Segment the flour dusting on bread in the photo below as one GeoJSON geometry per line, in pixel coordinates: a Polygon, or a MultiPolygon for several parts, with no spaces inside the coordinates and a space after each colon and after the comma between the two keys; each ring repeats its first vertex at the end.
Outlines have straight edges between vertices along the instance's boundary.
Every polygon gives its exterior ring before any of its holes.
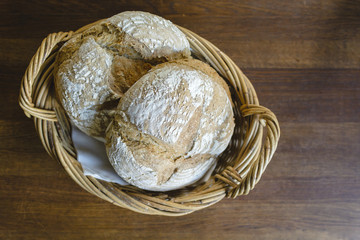
{"type": "Polygon", "coordinates": [[[188,60],[190,64],[179,61],[160,64],[147,73],[130,88],[121,99],[113,121],[107,132],[107,150],[110,161],[120,176],[130,183],[144,189],[159,191],[173,190],[190,184],[198,180],[212,165],[219,154],[225,150],[231,138],[234,126],[232,107],[227,90],[216,80],[204,73],[210,67],[206,64],[199,64],[197,60],[188,60]],[[201,66],[202,71],[191,66],[192,64],[201,66]]]}
{"type": "Polygon", "coordinates": [[[142,76],[154,66],[165,61],[190,57],[190,47],[185,35],[173,24],[169,21],[149,13],[132,11],[121,13],[95,24],[83,32],[76,34],[62,46],[57,56],[54,74],[57,94],[66,112],[77,127],[89,135],[104,140],[105,130],[112,118],[112,114],[116,107],[118,101],[125,92],[142,76]]]}

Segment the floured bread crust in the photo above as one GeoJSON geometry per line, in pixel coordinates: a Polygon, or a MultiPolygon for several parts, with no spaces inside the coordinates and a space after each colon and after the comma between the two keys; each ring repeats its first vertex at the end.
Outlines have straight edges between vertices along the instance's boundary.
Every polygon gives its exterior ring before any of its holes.
{"type": "Polygon", "coordinates": [[[111,69],[113,56],[99,46],[93,38],[87,38],[73,54],[70,58],[64,61],[58,68],[56,76],[55,86],[58,96],[61,101],[62,105],[75,125],[81,130],[95,137],[100,137],[110,120],[114,106],[105,109],[101,106],[106,102],[110,102],[116,99],[106,83],[111,77],[111,69]]]}
{"type": "Polygon", "coordinates": [[[113,121],[108,128],[106,146],[109,159],[116,171],[123,179],[140,188],[156,191],[165,191],[177,189],[195,182],[203,176],[214,163],[218,155],[225,150],[230,141],[234,128],[234,124],[231,99],[227,85],[209,65],[196,60],[188,60],[163,63],[155,67],[136,82],[124,95],[120,101],[113,121]]]}
{"type": "Polygon", "coordinates": [[[124,37],[126,42],[133,47],[136,52],[140,53],[144,59],[151,59],[164,57],[169,60],[181,58],[181,57],[190,55],[190,45],[184,34],[170,21],[158,16],[145,12],[134,12],[128,11],[114,16],[108,19],[107,21],[120,29],[125,33],[124,37]]]}
{"type": "Polygon", "coordinates": [[[104,20],[81,33],[75,35],[63,45],[58,54],[54,71],[55,86],[58,97],[69,117],[78,128],[89,135],[102,140],[105,134],[105,130],[111,120],[119,98],[141,77],[154,66],[165,61],[190,57],[190,47],[185,35],[173,24],[169,21],[155,15],[143,12],[124,12],[104,20]]]}

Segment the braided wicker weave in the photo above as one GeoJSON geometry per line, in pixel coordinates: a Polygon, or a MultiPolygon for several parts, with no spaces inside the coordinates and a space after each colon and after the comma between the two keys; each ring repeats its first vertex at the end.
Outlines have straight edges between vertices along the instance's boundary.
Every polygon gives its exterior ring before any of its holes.
{"type": "MultiPolygon", "coordinates": [[[[145,191],[132,186],[123,186],[84,175],[71,139],[71,127],[65,113],[56,101],[53,86],[53,75],[54,61],[61,44],[71,38],[74,32],[65,32],[54,33],[47,36],[31,60],[23,78],[21,85],[19,103],[27,117],[33,117],[35,126],[44,147],[53,158],[58,159],[66,171],[76,183],[89,192],[103,199],[121,207],[127,208],[140,213],[173,216],[185,215],[216,203],[226,196],[234,198],[240,195],[246,195],[258,182],[275,152],[280,135],[279,125],[275,115],[269,110],[259,104],[255,90],[248,79],[227,55],[222,52],[211,43],[185,28],[179,27],[188,38],[194,56],[207,62],[227,80],[231,88],[234,105],[235,129],[230,145],[220,157],[219,163],[208,181],[200,185],[171,192],[162,193],[145,191]]],[[[93,23],[75,31],[80,32],[97,23],[93,23]]]]}

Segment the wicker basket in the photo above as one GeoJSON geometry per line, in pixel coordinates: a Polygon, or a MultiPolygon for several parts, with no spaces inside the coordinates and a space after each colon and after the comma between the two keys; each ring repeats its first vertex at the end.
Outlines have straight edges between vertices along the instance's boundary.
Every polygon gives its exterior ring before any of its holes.
{"type": "MultiPolygon", "coordinates": [[[[54,60],[61,45],[72,36],[75,32],[64,32],[54,33],[47,36],[31,60],[23,78],[21,85],[19,103],[27,117],[33,117],[35,126],[43,145],[48,153],[60,162],[66,171],[76,183],[89,192],[103,199],[121,207],[127,208],[140,213],[173,216],[185,215],[216,203],[225,197],[235,198],[239,195],[246,195],[258,182],[276,150],[280,134],[278,122],[275,115],[269,110],[259,104],[255,90],[248,79],[227,55],[222,52],[211,43],[185,28],[179,27],[188,38],[194,56],[207,62],[221,74],[229,83],[234,104],[235,124],[235,131],[229,146],[221,156],[218,164],[209,180],[200,185],[169,192],[150,192],[131,186],[123,186],[84,175],[71,139],[71,127],[65,113],[56,101],[53,86],[53,76],[54,60]]],[[[98,22],[95,22],[75,31],[81,32],[98,22]]]]}

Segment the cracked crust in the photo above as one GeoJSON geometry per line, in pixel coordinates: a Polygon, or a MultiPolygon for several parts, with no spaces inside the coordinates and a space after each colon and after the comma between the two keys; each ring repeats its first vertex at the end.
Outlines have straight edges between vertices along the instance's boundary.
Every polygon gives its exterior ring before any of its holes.
{"type": "Polygon", "coordinates": [[[58,54],[54,71],[55,85],[58,97],[69,117],[78,128],[89,135],[104,140],[105,130],[111,120],[118,101],[125,92],[142,76],[154,66],[165,61],[190,57],[190,47],[185,35],[169,21],[149,13],[139,12],[124,12],[104,20],[81,33],[75,35],[63,45],[58,54]]]}
{"type": "Polygon", "coordinates": [[[230,141],[234,128],[234,124],[231,100],[228,94],[229,90],[223,79],[208,65],[196,60],[183,60],[159,64],[141,78],[128,90],[120,101],[113,121],[107,131],[107,139],[106,146],[109,159],[117,173],[125,180],[134,185],[144,189],[156,191],[165,191],[177,189],[193,183],[203,176],[215,162],[218,155],[224,151],[230,141]]]}

